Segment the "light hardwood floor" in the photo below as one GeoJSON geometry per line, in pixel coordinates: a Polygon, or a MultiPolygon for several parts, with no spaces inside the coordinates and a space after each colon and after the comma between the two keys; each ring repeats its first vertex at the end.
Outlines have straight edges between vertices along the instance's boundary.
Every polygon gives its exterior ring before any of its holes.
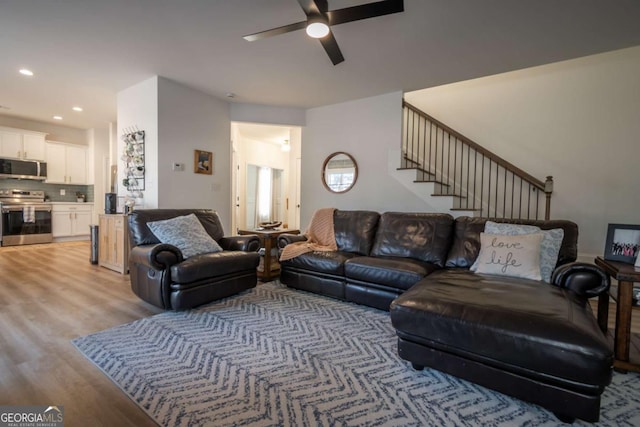
{"type": "Polygon", "coordinates": [[[89,243],[69,243],[0,248],[0,405],[64,405],[66,426],[155,426],[154,422],[71,344],[71,339],[149,316],[162,311],[140,301],[130,290],[129,277],[89,264],[89,243]]]}
{"type": "MultiPolygon", "coordinates": [[[[154,422],[99,370],[82,356],[69,341],[74,338],[150,316],[162,311],[141,301],[131,292],[128,277],[89,263],[89,243],[69,243],[0,248],[0,405],[65,405],[65,426],[154,426],[154,422]]],[[[632,360],[637,361],[640,353],[640,340],[637,335],[633,337],[632,360]]],[[[634,311],[633,332],[640,333],[640,309],[634,311]]],[[[612,328],[615,317],[615,306],[611,305],[609,321],[612,328]]]]}

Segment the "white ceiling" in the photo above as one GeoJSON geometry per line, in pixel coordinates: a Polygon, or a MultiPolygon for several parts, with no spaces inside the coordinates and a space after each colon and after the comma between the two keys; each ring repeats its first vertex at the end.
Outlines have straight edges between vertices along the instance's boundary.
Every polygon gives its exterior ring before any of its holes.
{"type": "Polygon", "coordinates": [[[249,123],[240,123],[238,126],[238,131],[241,136],[248,139],[280,145],[286,140],[290,140],[290,134],[291,128],[283,126],[268,125],[249,123]]]}
{"type": "MultiPolygon", "coordinates": [[[[317,40],[310,39],[301,31],[253,42],[243,40],[241,36],[303,20],[305,16],[296,0],[0,0],[0,99],[0,114],[51,122],[54,114],[63,115],[64,121],[55,123],[81,128],[91,128],[116,119],[116,92],[157,74],[222,98],[230,91],[236,94],[235,102],[309,108],[400,90],[409,91],[632,46],[640,45],[640,0],[405,0],[405,12],[336,26],[332,28],[346,60],[334,67],[317,40]],[[30,79],[16,72],[25,66],[37,73],[30,79]],[[73,104],[85,108],[83,114],[71,111],[73,104]]],[[[356,0],[329,0],[330,10],[368,2],[356,0]]]]}

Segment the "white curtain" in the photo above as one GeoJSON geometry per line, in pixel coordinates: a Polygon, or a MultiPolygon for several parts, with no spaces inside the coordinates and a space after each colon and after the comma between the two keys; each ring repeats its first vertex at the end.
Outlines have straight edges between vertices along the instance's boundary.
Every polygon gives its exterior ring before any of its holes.
{"type": "Polygon", "coordinates": [[[272,185],[272,172],[271,168],[265,167],[260,167],[258,175],[258,191],[256,192],[257,196],[257,222],[267,222],[271,221],[271,207],[272,185]]]}

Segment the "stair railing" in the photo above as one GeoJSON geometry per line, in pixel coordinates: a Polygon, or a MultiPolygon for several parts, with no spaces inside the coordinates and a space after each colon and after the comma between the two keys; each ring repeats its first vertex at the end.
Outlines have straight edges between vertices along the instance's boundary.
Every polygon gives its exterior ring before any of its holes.
{"type": "Polygon", "coordinates": [[[454,200],[453,210],[474,211],[481,216],[485,217],[519,219],[549,219],[553,179],[549,175],[544,182],[534,177],[451,128],[403,100],[403,132],[400,169],[416,169],[416,182],[433,182],[435,186],[434,196],[452,196],[454,200]]]}

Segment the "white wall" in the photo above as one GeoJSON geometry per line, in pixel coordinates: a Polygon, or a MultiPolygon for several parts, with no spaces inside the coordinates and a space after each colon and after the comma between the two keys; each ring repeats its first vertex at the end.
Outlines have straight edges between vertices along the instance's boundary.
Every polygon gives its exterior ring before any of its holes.
{"type": "Polygon", "coordinates": [[[205,208],[217,210],[226,233],[231,235],[231,158],[229,104],[225,101],[195,90],[160,76],[158,90],[158,110],[159,140],[158,173],[159,185],[158,208],[205,208]],[[195,149],[213,152],[213,175],[194,174],[194,153],[195,149]],[[179,172],[173,171],[171,166],[173,162],[185,163],[184,171],[179,172]]]}
{"type": "Polygon", "coordinates": [[[120,137],[129,129],[135,128],[145,131],[145,189],[141,207],[148,208],[158,208],[158,76],[154,76],[118,93],[117,98],[117,146],[118,188],[117,192],[119,197],[126,195],[128,191],[121,185],[124,178],[124,164],[120,157],[122,156],[124,144],[120,137]]]}
{"type": "Polygon", "coordinates": [[[308,110],[306,119],[307,125],[302,132],[302,146],[301,227],[306,228],[314,211],[323,207],[332,207],[348,210],[360,209],[382,212],[387,211],[426,212],[432,209],[415,196],[388,174],[388,150],[400,150],[402,122],[402,92],[396,92],[373,97],[308,110]],[[322,165],[327,156],[336,151],[343,151],[352,155],[358,164],[358,177],[354,187],[346,193],[337,194],[327,191],[321,181],[322,165]]]}
{"type": "Polygon", "coordinates": [[[640,224],[640,180],[637,166],[640,153],[640,47],[617,51],[453,84],[406,94],[407,101],[540,179],[552,174],[555,182],[551,214],[552,218],[573,220],[580,226],[579,253],[588,260],[603,253],[608,222],[640,224]]]}
{"type": "Polygon", "coordinates": [[[231,120],[235,122],[243,122],[282,125],[305,126],[305,110],[300,108],[282,107],[263,105],[240,103],[235,102],[230,104],[230,112],[231,120]]]}

